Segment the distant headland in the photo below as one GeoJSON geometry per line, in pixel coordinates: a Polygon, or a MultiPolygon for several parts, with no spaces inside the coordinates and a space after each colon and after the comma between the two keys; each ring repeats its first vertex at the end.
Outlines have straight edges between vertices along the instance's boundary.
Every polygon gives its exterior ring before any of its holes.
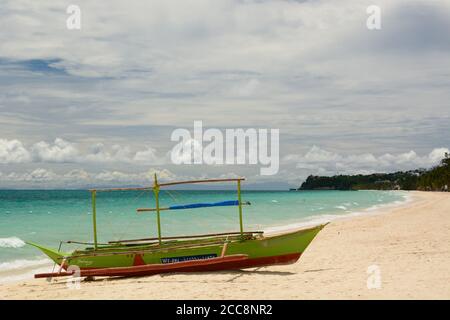
{"type": "Polygon", "coordinates": [[[301,185],[298,189],[290,189],[293,190],[411,190],[434,191],[449,191],[450,185],[450,154],[446,153],[444,159],[442,159],[439,165],[430,169],[420,169],[403,172],[401,171],[393,173],[376,173],[368,175],[346,175],[324,176],[318,176],[310,175],[301,185]]]}

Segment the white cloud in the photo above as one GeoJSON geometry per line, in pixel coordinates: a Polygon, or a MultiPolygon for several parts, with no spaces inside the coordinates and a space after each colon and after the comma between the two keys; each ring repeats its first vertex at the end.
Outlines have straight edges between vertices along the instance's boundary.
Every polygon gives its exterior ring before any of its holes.
{"type": "Polygon", "coordinates": [[[87,181],[91,179],[92,178],[91,174],[86,171],[82,169],[74,169],[62,175],[62,178],[69,181],[87,181]]]}
{"type": "Polygon", "coordinates": [[[192,177],[179,176],[169,170],[154,168],[141,172],[128,172],[116,170],[106,170],[99,172],[89,172],[82,169],[75,169],[67,172],[57,173],[52,170],[42,168],[38,168],[33,170],[24,172],[11,172],[2,176],[2,187],[28,186],[61,187],[85,187],[93,185],[100,186],[120,185],[124,184],[143,185],[152,185],[155,173],[160,181],[168,181],[188,179],[192,177]]]}
{"type": "Polygon", "coordinates": [[[90,146],[89,151],[89,152],[85,157],[86,160],[92,162],[100,162],[111,161],[111,156],[106,150],[105,152],[105,147],[103,143],[97,143],[95,144],[90,146]]]}
{"type": "Polygon", "coordinates": [[[449,154],[449,149],[445,148],[437,148],[433,150],[428,156],[430,163],[436,163],[441,160],[446,153],[449,154]]]}
{"type": "Polygon", "coordinates": [[[139,151],[134,155],[133,160],[140,162],[147,163],[153,163],[157,161],[156,151],[153,147],[149,147],[145,150],[139,151]]]}
{"type": "Polygon", "coordinates": [[[192,178],[193,177],[188,176],[188,177],[175,174],[169,170],[165,169],[150,169],[144,173],[143,176],[145,180],[147,180],[152,181],[154,177],[155,173],[158,177],[158,179],[162,179],[164,180],[171,181],[180,179],[184,179],[184,180],[192,178]]]}
{"type": "Polygon", "coordinates": [[[35,162],[73,162],[78,156],[78,151],[75,145],[71,143],[60,138],[56,138],[52,145],[46,142],[42,141],[37,143],[33,145],[31,149],[31,153],[33,158],[35,162]]]}
{"type": "Polygon", "coordinates": [[[23,145],[21,141],[13,139],[14,140],[0,139],[0,164],[20,163],[29,162],[31,158],[30,154],[23,145]]]}
{"type": "Polygon", "coordinates": [[[133,153],[131,151],[129,147],[116,144],[114,144],[108,152],[107,148],[103,144],[99,143],[91,147],[91,152],[83,155],[78,159],[78,162],[96,162],[100,163],[111,162],[131,162],[133,157],[133,153]]]}
{"type": "Polygon", "coordinates": [[[113,181],[117,181],[123,182],[130,179],[130,175],[123,172],[117,171],[105,171],[95,175],[95,179],[97,180],[104,181],[109,181],[107,182],[113,181]]]}
{"type": "Polygon", "coordinates": [[[20,173],[18,173],[14,172],[10,173],[4,177],[4,181],[12,181],[33,182],[46,182],[56,180],[59,176],[52,171],[41,168],[38,168],[30,172],[20,173]]]}
{"type": "Polygon", "coordinates": [[[145,149],[132,152],[128,146],[123,146],[116,144],[112,145],[109,151],[102,143],[95,144],[90,147],[87,152],[81,152],[75,144],[57,137],[53,144],[43,141],[33,144],[28,151],[21,141],[15,139],[13,140],[0,139],[0,163],[5,164],[32,163],[30,162],[43,163],[134,163],[149,164],[160,163],[164,160],[158,158],[156,149],[147,146],[145,149]]]}
{"type": "Polygon", "coordinates": [[[103,163],[115,163],[120,162],[124,163],[147,164],[159,164],[163,163],[164,159],[158,158],[156,149],[148,146],[144,149],[134,152],[127,146],[123,146],[116,144],[111,147],[109,151],[107,149],[103,144],[99,143],[92,146],[89,153],[85,154],[78,158],[77,162],[84,163],[82,162],[103,163]]]}
{"type": "Polygon", "coordinates": [[[413,151],[397,154],[385,154],[380,156],[376,156],[370,153],[344,155],[332,152],[314,146],[305,154],[292,154],[288,155],[283,158],[283,163],[287,165],[294,164],[296,169],[300,169],[311,174],[323,175],[344,174],[364,174],[378,172],[390,172],[400,170],[409,170],[421,168],[429,168],[439,163],[449,149],[445,148],[437,148],[432,150],[429,154],[422,156],[413,151]]]}
{"type": "Polygon", "coordinates": [[[150,185],[153,183],[154,175],[155,173],[157,176],[159,181],[171,181],[182,178],[181,177],[166,169],[150,169],[143,172],[133,173],[129,173],[121,171],[113,170],[115,171],[104,171],[97,174],[91,175],[94,181],[106,182],[127,183],[136,183],[150,185]]]}

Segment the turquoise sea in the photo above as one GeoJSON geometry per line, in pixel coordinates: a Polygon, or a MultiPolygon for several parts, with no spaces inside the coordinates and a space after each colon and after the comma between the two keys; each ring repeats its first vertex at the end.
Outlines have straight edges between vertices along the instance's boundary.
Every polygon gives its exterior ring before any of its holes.
{"type": "MultiPolygon", "coordinates": [[[[58,249],[60,240],[92,241],[92,212],[90,193],[84,190],[0,190],[0,282],[31,275],[38,268],[48,269],[49,261],[36,249],[26,245],[23,241],[32,241],[58,249]]],[[[243,191],[242,201],[250,201],[251,205],[244,207],[244,229],[255,231],[280,229],[327,221],[345,215],[365,213],[384,205],[396,204],[406,200],[408,193],[396,191],[243,191]]],[[[118,192],[99,193],[97,197],[97,226],[99,242],[112,240],[155,237],[157,233],[156,224],[156,215],[152,213],[137,213],[135,208],[154,207],[154,195],[147,191],[121,191],[118,192]]],[[[196,209],[161,212],[162,236],[234,231],[239,231],[238,207],[215,207],[196,209]]],[[[236,191],[205,191],[201,190],[189,191],[162,191],[160,198],[161,206],[202,202],[212,202],[237,199],[236,191]]],[[[64,244],[62,249],[68,251],[77,247],[64,244]]]]}

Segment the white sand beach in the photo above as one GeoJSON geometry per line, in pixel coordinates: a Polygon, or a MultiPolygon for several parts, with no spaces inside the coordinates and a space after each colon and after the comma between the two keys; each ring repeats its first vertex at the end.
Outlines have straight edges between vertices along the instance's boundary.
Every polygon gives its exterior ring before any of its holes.
{"type": "Polygon", "coordinates": [[[0,299],[450,299],[450,193],[420,192],[411,192],[412,200],[401,207],[381,210],[375,214],[334,221],[320,232],[297,263],[285,266],[274,266],[248,270],[198,274],[173,274],[125,279],[99,279],[89,282],[81,282],[79,288],[68,287],[65,281],[60,279],[49,282],[43,279],[0,285],[0,299]]]}

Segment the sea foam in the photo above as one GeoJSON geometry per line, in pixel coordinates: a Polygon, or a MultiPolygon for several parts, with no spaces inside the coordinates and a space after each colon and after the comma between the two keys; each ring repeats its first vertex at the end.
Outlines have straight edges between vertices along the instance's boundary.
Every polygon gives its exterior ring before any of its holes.
{"type": "Polygon", "coordinates": [[[46,258],[44,259],[40,259],[32,260],[22,259],[16,260],[0,263],[0,284],[13,282],[28,279],[32,279],[35,273],[44,272],[48,272],[52,265],[52,261],[46,258]]]}
{"type": "Polygon", "coordinates": [[[25,242],[19,238],[17,237],[11,237],[7,238],[0,238],[0,247],[7,248],[19,248],[24,246],[25,244],[25,242]]]}
{"type": "Polygon", "coordinates": [[[44,258],[46,259],[30,260],[26,259],[22,259],[5,262],[0,263],[0,272],[3,272],[12,270],[23,269],[42,266],[51,263],[51,260],[44,258]]]}

